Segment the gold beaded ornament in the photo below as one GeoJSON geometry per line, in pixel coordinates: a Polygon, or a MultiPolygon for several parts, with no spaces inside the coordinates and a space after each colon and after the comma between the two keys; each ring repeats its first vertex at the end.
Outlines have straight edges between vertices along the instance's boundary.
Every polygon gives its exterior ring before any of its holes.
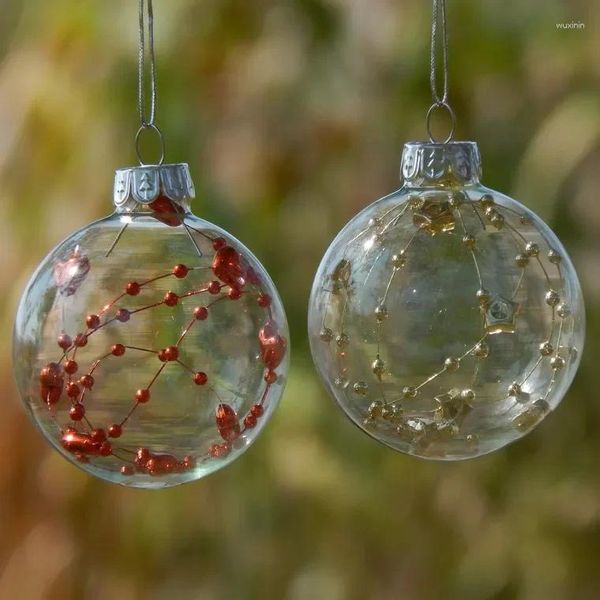
{"type": "Polygon", "coordinates": [[[431,141],[406,143],[401,160],[402,189],[371,204],[348,223],[328,248],[315,277],[309,308],[309,336],[315,365],[328,390],[351,420],[377,440],[401,452],[432,459],[457,460],[478,456],[500,448],[530,432],[564,398],[578,367],[585,334],[585,315],[580,285],[572,263],[558,238],[540,218],[514,199],[480,184],[481,160],[476,142],[452,142],[452,132],[444,142],[435,142],[428,122],[435,109],[443,108],[451,115],[454,130],[454,114],[447,101],[447,82],[444,1],[434,0],[432,51],[432,91],[435,100],[426,117],[431,141]],[[443,22],[444,94],[438,96],[435,85],[435,52],[439,19],[443,22]]]}

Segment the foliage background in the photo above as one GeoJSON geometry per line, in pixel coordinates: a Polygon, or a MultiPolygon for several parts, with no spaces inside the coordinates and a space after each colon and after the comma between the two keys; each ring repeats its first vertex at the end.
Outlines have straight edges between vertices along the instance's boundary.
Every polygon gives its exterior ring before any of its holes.
{"type": "Polygon", "coordinates": [[[545,217],[564,241],[579,269],[586,296],[589,325],[587,347],[576,383],[563,405],[524,441],[491,456],[460,464],[433,464],[398,455],[364,437],[338,412],[315,378],[306,346],[305,317],[310,280],[331,238],[354,213],[374,199],[398,187],[398,162],[403,141],[424,136],[423,114],[428,104],[429,2],[415,0],[157,0],[160,106],[159,120],[168,135],[170,160],[189,160],[200,192],[194,211],[228,228],[255,251],[274,275],[288,309],[294,344],[293,369],[281,409],[254,448],[233,466],[201,482],[157,494],[127,490],[92,480],[51,452],[24,417],[11,376],[10,339],[14,307],[32,269],[50,248],[74,229],[110,211],[113,168],[133,163],[132,137],[136,128],[136,2],[109,0],[3,0],[0,9],[0,303],[0,383],[0,598],[303,599],[600,598],[600,410],[597,363],[600,358],[600,102],[600,3],[590,0],[455,0],[449,3],[451,42],[451,97],[459,117],[459,137],[480,141],[486,184],[520,198],[545,217]],[[585,30],[557,30],[556,22],[584,22],[585,30]]]}

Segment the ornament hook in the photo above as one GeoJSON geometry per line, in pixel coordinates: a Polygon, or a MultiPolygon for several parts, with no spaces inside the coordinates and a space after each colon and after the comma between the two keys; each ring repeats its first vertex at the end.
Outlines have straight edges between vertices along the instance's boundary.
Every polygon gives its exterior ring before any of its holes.
{"type": "Polygon", "coordinates": [[[455,114],[448,101],[448,46],[446,4],[445,0],[433,0],[433,7],[431,37],[430,85],[431,86],[432,104],[429,109],[426,116],[426,125],[430,140],[434,144],[436,141],[431,130],[431,118],[436,109],[442,108],[446,109],[451,119],[451,129],[449,134],[443,143],[447,143],[451,141],[453,137],[456,125],[456,119],[455,114]],[[440,94],[437,86],[438,82],[436,53],[439,45],[441,49],[442,75],[442,93],[440,94]]]}
{"type": "Polygon", "coordinates": [[[141,159],[140,142],[142,132],[147,129],[151,129],[157,133],[160,139],[161,155],[159,165],[163,164],[165,156],[165,142],[162,132],[155,123],[157,108],[157,85],[156,62],[154,43],[154,19],[153,0],[147,0],[147,26],[146,22],[146,0],[139,0],[139,51],[138,74],[138,108],[140,120],[140,126],[135,137],[136,153],[141,166],[147,164],[141,159]],[[145,84],[146,72],[146,27],[148,31],[148,50],[150,61],[150,100],[149,115],[147,109],[145,84]]]}
{"type": "Polygon", "coordinates": [[[432,117],[437,109],[446,109],[451,121],[451,128],[445,140],[441,143],[446,144],[450,142],[453,138],[456,126],[456,116],[450,105],[446,102],[434,102],[428,110],[426,117],[426,125],[429,138],[432,143],[440,143],[435,137],[432,131],[431,122],[432,117]]]}

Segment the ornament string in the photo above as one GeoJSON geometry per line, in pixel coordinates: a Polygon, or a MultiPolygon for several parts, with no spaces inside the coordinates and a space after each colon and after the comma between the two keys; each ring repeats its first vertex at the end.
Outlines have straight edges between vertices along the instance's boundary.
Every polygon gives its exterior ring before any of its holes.
{"type": "Polygon", "coordinates": [[[452,141],[456,124],[455,114],[448,101],[448,44],[447,27],[446,4],[445,0],[433,0],[433,6],[431,38],[430,82],[432,97],[432,104],[428,110],[426,117],[427,131],[431,142],[438,142],[432,132],[431,120],[434,113],[440,109],[446,109],[451,121],[451,129],[443,144],[452,141]],[[441,53],[442,73],[442,94],[438,90],[438,74],[437,70],[438,58],[438,49],[441,53]]]}
{"type": "Polygon", "coordinates": [[[140,119],[140,125],[135,139],[136,153],[141,166],[147,165],[142,158],[140,144],[143,131],[152,130],[159,136],[161,153],[158,164],[163,165],[165,157],[165,143],[163,133],[156,124],[157,92],[156,58],[154,44],[154,19],[153,0],[139,0],[139,52],[138,75],[138,108],[140,119]],[[146,55],[148,51],[150,66],[150,106],[148,111],[146,99],[146,55]],[[148,48],[146,48],[146,29],[148,36],[148,48]]]}

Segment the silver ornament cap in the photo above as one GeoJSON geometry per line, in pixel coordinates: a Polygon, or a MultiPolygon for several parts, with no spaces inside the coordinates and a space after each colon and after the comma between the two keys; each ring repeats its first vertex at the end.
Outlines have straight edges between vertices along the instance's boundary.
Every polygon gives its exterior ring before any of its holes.
{"type": "Polygon", "coordinates": [[[160,196],[165,196],[175,203],[183,207],[189,207],[191,200],[195,198],[195,189],[187,162],[178,164],[148,165],[125,168],[116,170],[114,188],[114,205],[121,210],[132,210],[137,205],[147,205],[153,202],[160,196]]]}
{"type": "Polygon", "coordinates": [[[413,141],[405,144],[402,155],[401,164],[401,177],[408,186],[422,187],[446,185],[450,186],[476,184],[479,180],[481,175],[481,160],[477,143],[472,141],[457,141],[445,143],[441,143],[426,141],[413,141]]]}

